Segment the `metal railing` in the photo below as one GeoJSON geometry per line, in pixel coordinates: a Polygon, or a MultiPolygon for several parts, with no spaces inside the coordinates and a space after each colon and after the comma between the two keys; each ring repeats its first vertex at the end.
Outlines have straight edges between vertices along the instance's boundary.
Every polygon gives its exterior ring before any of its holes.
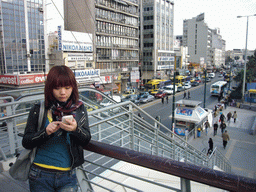
{"type": "MultiPolygon", "coordinates": [[[[121,147],[124,151],[128,149],[136,151],[140,153],[156,156],[176,162],[185,162],[183,163],[199,166],[203,169],[207,168],[212,169],[216,167],[226,172],[231,172],[231,164],[216,148],[210,157],[196,149],[184,140],[183,138],[176,135],[172,132],[160,122],[156,120],[136,105],[129,101],[117,104],[110,97],[109,99],[114,103],[111,105],[103,108],[93,95],[98,94],[107,98],[103,93],[91,88],[79,88],[80,95],[85,105],[93,110],[88,112],[90,127],[93,141],[96,141],[113,146],[121,147]],[[140,112],[145,117],[147,117],[147,121],[143,120],[136,115],[136,111],[140,112]]],[[[4,135],[5,141],[0,143],[2,160],[6,160],[7,157],[13,156],[21,150],[21,140],[18,136],[19,133],[23,133],[29,108],[25,107],[16,111],[11,111],[13,105],[18,109],[18,105],[26,106],[28,104],[32,104],[39,100],[36,98],[29,101],[17,101],[8,103],[0,104],[0,107],[6,107],[8,116],[0,118],[0,122],[7,121],[7,133],[1,129],[0,136],[1,142],[4,135]],[[2,147],[4,143],[6,147],[2,147]]],[[[110,158],[86,151],[85,158],[88,162],[83,165],[83,168],[90,171],[88,175],[88,180],[92,181],[96,176],[105,172],[105,169],[100,166],[112,167],[118,162],[118,158],[110,159],[110,158]]],[[[187,184],[187,181],[182,179],[182,186],[187,184]]],[[[151,161],[146,163],[152,163],[151,161]]]]}

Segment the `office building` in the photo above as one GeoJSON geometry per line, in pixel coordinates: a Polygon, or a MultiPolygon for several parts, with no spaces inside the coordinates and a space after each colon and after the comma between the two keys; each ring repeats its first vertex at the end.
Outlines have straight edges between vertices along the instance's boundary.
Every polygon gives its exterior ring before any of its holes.
{"type": "MultiPolygon", "coordinates": [[[[138,32],[139,28],[139,11],[138,0],[95,0],[95,6],[90,11],[86,13],[88,17],[93,18],[95,17],[94,21],[95,25],[94,42],[94,53],[95,69],[100,69],[101,76],[109,76],[108,81],[111,87],[113,80],[119,91],[124,90],[130,86],[138,86],[139,78],[138,74],[139,70],[138,64],[139,62],[139,36],[138,32]]],[[[77,7],[81,7],[79,1],[72,1],[72,6],[77,7]]],[[[85,3],[91,6],[91,1],[86,0],[81,3],[85,3]]],[[[65,13],[69,11],[71,6],[65,6],[65,13]]],[[[74,26],[72,26],[67,30],[76,30],[74,26]]],[[[85,24],[84,23],[85,33],[87,30],[85,29],[90,27],[85,24]]],[[[73,14],[65,14],[70,16],[73,14]]]]}
{"type": "Polygon", "coordinates": [[[45,70],[46,48],[45,42],[44,13],[44,0],[39,0],[35,1],[29,0],[9,1],[1,0],[0,11],[0,15],[1,20],[0,29],[1,36],[0,37],[0,44],[1,48],[0,53],[0,75],[7,74],[13,74],[36,73],[42,72],[45,70]]]}
{"type": "Polygon", "coordinates": [[[204,13],[187,20],[183,20],[183,45],[188,47],[188,54],[191,56],[188,58],[189,62],[200,64],[201,66],[207,68],[210,72],[214,67],[218,67],[225,64],[225,42],[222,38],[220,34],[219,29],[210,29],[204,20],[204,13]]]}
{"type": "Polygon", "coordinates": [[[149,0],[145,1],[142,1],[142,10],[141,26],[142,49],[142,78],[145,82],[153,78],[162,78],[170,73],[174,68],[173,29],[174,3],[168,0],[149,0]]]}

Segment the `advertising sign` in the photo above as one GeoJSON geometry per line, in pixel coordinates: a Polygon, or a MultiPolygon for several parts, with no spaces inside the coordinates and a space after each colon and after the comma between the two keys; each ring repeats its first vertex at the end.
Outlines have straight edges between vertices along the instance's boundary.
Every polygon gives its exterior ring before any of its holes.
{"type": "Polygon", "coordinates": [[[174,56],[170,57],[160,56],[162,57],[158,57],[158,61],[174,61],[174,57],[172,57],[174,56]]]}
{"type": "Polygon", "coordinates": [[[16,85],[18,85],[18,77],[15,75],[0,75],[0,84],[16,85]]]}
{"type": "Polygon", "coordinates": [[[43,74],[27,74],[23,75],[0,75],[0,84],[13,85],[23,85],[34,84],[43,83],[45,80],[45,75],[43,74]]]}
{"type": "Polygon", "coordinates": [[[45,80],[44,74],[38,74],[34,75],[20,75],[19,78],[19,85],[34,84],[43,83],[45,80]]]}
{"type": "Polygon", "coordinates": [[[187,116],[192,116],[193,109],[192,111],[192,109],[182,108],[177,108],[176,113],[177,114],[187,116]]]}
{"type": "Polygon", "coordinates": [[[62,29],[62,26],[58,26],[58,50],[67,51],[86,52],[93,52],[92,41],[89,34],[85,33],[70,31],[66,31],[62,29]]]}

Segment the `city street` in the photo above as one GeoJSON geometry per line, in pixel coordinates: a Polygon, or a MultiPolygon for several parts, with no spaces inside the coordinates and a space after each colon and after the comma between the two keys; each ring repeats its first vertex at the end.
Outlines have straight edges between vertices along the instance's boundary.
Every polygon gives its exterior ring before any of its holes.
{"type": "MultiPolygon", "coordinates": [[[[168,101],[168,105],[165,100],[163,105],[160,99],[159,99],[141,106],[140,107],[153,117],[160,116],[161,119],[161,123],[170,128],[172,119],[171,120],[172,110],[172,105],[173,97],[174,96],[170,95],[168,101]]],[[[196,87],[193,87],[185,92],[190,91],[190,100],[201,101],[201,105],[203,108],[204,96],[204,83],[200,83],[200,85],[196,87]]],[[[211,96],[210,91],[210,85],[213,83],[217,81],[222,80],[222,78],[215,77],[212,81],[207,83],[206,90],[206,100],[205,104],[206,108],[216,103],[217,103],[217,97],[215,97],[211,96]]],[[[181,99],[183,99],[184,93],[184,91],[175,94],[175,102],[181,99]]],[[[146,117],[144,118],[149,121],[151,121],[146,117]]],[[[213,110],[213,107],[209,108],[213,110]]]]}

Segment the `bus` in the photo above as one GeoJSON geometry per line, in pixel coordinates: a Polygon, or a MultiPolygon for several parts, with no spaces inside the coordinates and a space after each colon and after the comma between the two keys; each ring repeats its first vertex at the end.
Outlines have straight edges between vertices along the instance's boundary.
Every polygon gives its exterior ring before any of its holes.
{"type": "Polygon", "coordinates": [[[145,86],[145,90],[150,92],[160,88],[160,83],[164,81],[167,81],[165,80],[157,79],[153,79],[149,81],[143,86],[145,86]]]}
{"type": "Polygon", "coordinates": [[[175,77],[175,83],[178,84],[184,85],[184,84],[186,80],[185,76],[179,75],[175,77]]]}
{"type": "Polygon", "coordinates": [[[161,88],[165,86],[172,85],[172,80],[165,80],[167,81],[163,81],[159,83],[159,87],[161,88]]]}
{"type": "Polygon", "coordinates": [[[224,92],[225,87],[226,89],[227,83],[226,81],[219,81],[215,82],[215,83],[211,85],[210,90],[211,95],[215,95],[216,96],[220,95],[221,92],[224,92]]]}

